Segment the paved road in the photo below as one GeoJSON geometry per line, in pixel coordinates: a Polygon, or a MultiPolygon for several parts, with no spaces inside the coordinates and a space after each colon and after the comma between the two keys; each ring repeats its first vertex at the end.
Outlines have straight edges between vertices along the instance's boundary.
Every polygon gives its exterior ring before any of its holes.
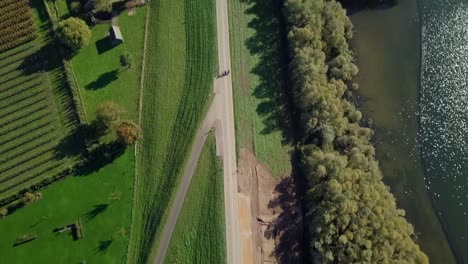
{"type": "MultiPolygon", "coordinates": [[[[216,94],[220,96],[219,104],[220,110],[220,123],[222,140],[218,140],[222,143],[222,152],[224,172],[224,192],[225,212],[227,255],[227,264],[239,264],[241,256],[240,243],[239,222],[237,170],[234,121],[232,87],[231,74],[227,76],[219,79],[215,83],[216,94]]],[[[218,63],[220,71],[231,69],[230,52],[229,34],[228,11],[227,0],[216,0],[217,31],[218,45],[218,63]]]]}
{"type": "MultiPolygon", "coordinates": [[[[217,154],[223,158],[225,218],[226,228],[227,264],[239,264],[241,256],[240,245],[238,197],[238,192],[235,139],[233,106],[231,74],[221,78],[215,79],[214,84],[215,95],[214,100],[202,125],[198,132],[194,142],[188,162],[184,170],[179,189],[178,190],[159,244],[154,263],[159,264],[163,264],[166,253],[181,209],[189,187],[195,169],[208,133],[213,127],[215,127],[217,154]]],[[[216,0],[217,31],[218,51],[218,63],[220,72],[231,68],[230,55],[227,0],[216,0]]]]}

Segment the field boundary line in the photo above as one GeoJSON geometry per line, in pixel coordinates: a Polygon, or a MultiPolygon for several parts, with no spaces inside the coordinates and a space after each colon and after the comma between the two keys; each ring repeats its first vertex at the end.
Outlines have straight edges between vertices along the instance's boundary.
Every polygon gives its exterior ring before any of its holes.
{"type": "MultiPolygon", "coordinates": [[[[128,256],[131,249],[131,243],[133,236],[134,228],[133,224],[135,220],[135,213],[138,196],[137,194],[138,184],[137,178],[138,172],[137,166],[138,162],[137,158],[139,150],[139,141],[135,142],[134,157],[134,178],[132,206],[131,217],[130,230],[129,239],[127,247],[126,258],[125,263],[129,263],[129,259],[128,256]]],[[[144,85],[145,68],[146,60],[147,43],[148,35],[148,29],[150,13],[149,1],[147,5],[145,22],[145,26],[144,41],[142,62],[141,69],[140,83],[138,101],[138,119],[137,124],[141,127],[142,104],[144,85]]]]}

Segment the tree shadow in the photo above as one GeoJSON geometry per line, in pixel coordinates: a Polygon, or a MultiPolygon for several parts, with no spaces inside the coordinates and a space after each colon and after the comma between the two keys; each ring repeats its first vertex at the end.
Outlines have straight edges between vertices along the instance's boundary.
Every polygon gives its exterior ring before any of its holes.
{"type": "Polygon", "coordinates": [[[283,136],[283,144],[293,143],[291,112],[290,99],[291,101],[289,90],[287,86],[287,73],[288,55],[285,23],[281,14],[282,0],[241,0],[250,5],[246,13],[256,16],[248,24],[249,28],[253,29],[255,33],[247,40],[245,44],[250,53],[259,58],[258,62],[253,68],[251,73],[255,74],[259,80],[258,85],[254,88],[253,95],[261,101],[256,110],[258,115],[263,118],[264,129],[260,132],[263,134],[269,134],[275,131],[281,131],[283,136]]]}
{"type": "Polygon", "coordinates": [[[119,71],[120,70],[116,69],[102,74],[94,81],[85,86],[85,88],[91,90],[95,90],[103,88],[110,84],[112,82],[118,79],[119,71]]]}
{"type": "Polygon", "coordinates": [[[300,202],[300,196],[301,196],[296,188],[293,177],[286,177],[281,179],[281,180],[275,188],[275,192],[279,194],[275,199],[270,201],[268,205],[269,209],[276,208],[280,208],[282,212],[268,226],[264,234],[267,239],[273,239],[276,241],[273,256],[280,263],[303,263],[303,233],[302,214],[300,202]]]}
{"type": "Polygon", "coordinates": [[[95,205],[93,209],[86,213],[84,216],[87,221],[89,221],[93,219],[104,212],[105,211],[106,211],[109,205],[110,204],[97,204],[99,205],[95,205]]]}
{"type": "Polygon", "coordinates": [[[107,252],[113,241],[112,239],[107,239],[109,240],[104,240],[100,241],[98,246],[95,251],[96,254],[105,254],[107,252]]]}
{"type": "Polygon", "coordinates": [[[49,42],[33,53],[23,58],[23,60],[19,67],[24,75],[29,75],[40,72],[45,71],[50,71],[59,68],[61,65],[58,57],[57,56],[52,43],[49,42]],[[50,56],[48,54],[56,54],[50,56]]]}

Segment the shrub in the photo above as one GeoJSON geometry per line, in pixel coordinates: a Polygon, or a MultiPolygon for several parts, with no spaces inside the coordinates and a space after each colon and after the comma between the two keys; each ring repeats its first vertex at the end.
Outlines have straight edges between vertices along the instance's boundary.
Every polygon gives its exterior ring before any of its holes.
{"type": "Polygon", "coordinates": [[[135,143],[140,137],[140,130],[138,126],[134,122],[130,121],[123,121],[118,124],[116,128],[116,132],[117,138],[119,142],[126,145],[130,145],[135,144],[135,143]]]}
{"type": "Polygon", "coordinates": [[[123,67],[132,68],[133,64],[133,58],[129,52],[125,52],[120,55],[120,62],[122,66],[123,67]]]}
{"type": "Polygon", "coordinates": [[[99,105],[96,111],[96,122],[98,130],[106,132],[108,131],[112,124],[120,119],[122,111],[120,106],[114,102],[108,101],[104,102],[99,105]]]}
{"type": "Polygon", "coordinates": [[[91,37],[91,31],[86,23],[82,20],[78,18],[72,17],[58,23],[57,34],[58,38],[64,45],[73,50],[76,50],[84,46],[88,45],[91,37]]]}
{"type": "Polygon", "coordinates": [[[72,3],[71,1],[70,7],[70,11],[73,15],[77,15],[81,14],[82,10],[82,7],[80,2],[78,1],[73,1],[72,3]]]}

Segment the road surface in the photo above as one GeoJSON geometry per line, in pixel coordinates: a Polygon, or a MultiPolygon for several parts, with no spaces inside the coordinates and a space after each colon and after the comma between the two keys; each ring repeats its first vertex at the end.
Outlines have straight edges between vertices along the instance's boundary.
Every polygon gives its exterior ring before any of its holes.
{"type": "MultiPolygon", "coordinates": [[[[232,88],[231,73],[225,77],[215,80],[215,92],[219,95],[220,111],[220,127],[221,133],[217,133],[222,137],[221,140],[217,140],[218,145],[221,149],[223,161],[224,177],[224,195],[225,211],[227,258],[227,264],[239,264],[241,256],[240,244],[239,221],[237,170],[234,121],[232,88]]],[[[217,33],[218,43],[218,63],[220,72],[227,70],[231,70],[228,13],[228,5],[227,0],[216,0],[217,33]]]]}
{"type": "MultiPolygon", "coordinates": [[[[237,171],[233,107],[232,86],[231,75],[230,74],[214,80],[214,88],[215,96],[207,115],[201,127],[197,133],[190,155],[188,162],[184,169],[184,173],[167,221],[162,234],[154,261],[157,264],[163,264],[164,260],[180,211],[182,207],[191,181],[208,134],[211,129],[215,127],[217,154],[222,157],[223,163],[224,193],[227,257],[227,264],[240,264],[241,253],[240,248],[239,220],[237,171]]],[[[218,49],[218,58],[219,72],[231,69],[228,18],[227,0],[216,0],[217,33],[218,49]]]]}

